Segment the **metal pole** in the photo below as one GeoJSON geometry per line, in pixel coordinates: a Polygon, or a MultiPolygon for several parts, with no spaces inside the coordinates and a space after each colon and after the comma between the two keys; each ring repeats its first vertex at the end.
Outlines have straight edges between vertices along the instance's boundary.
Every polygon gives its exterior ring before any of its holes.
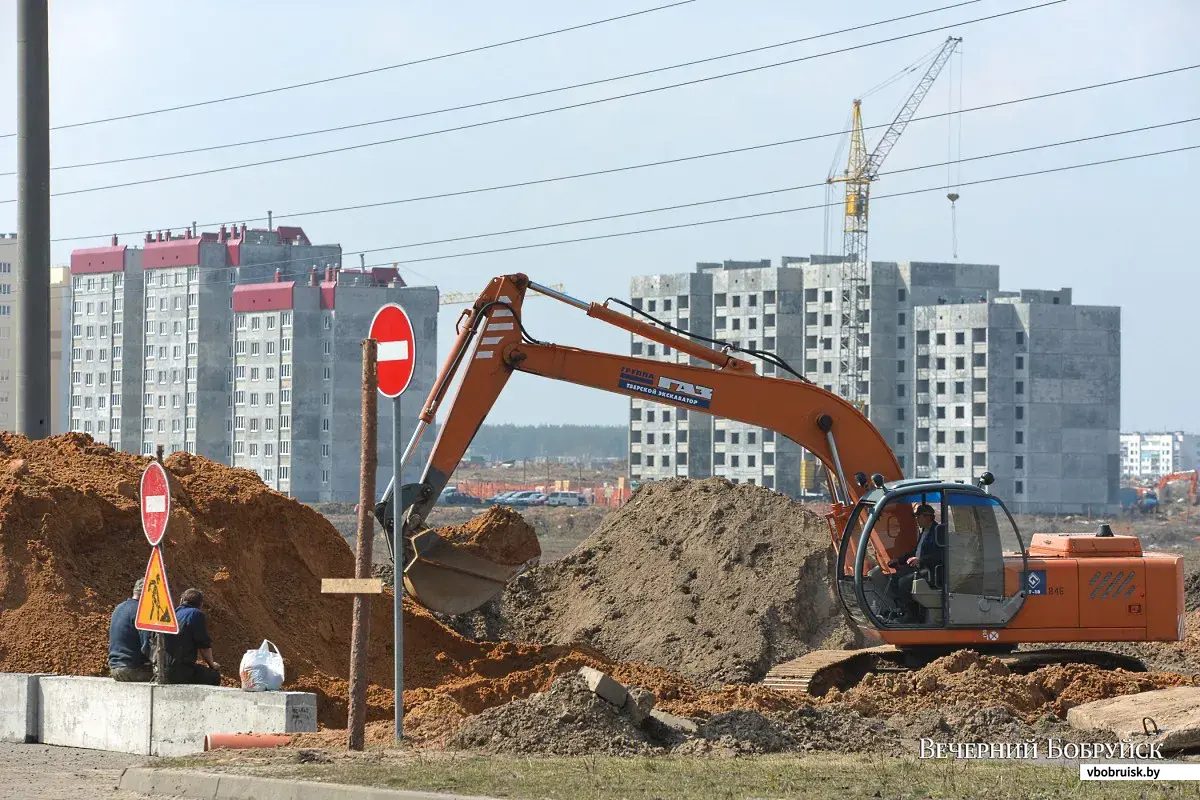
{"type": "Polygon", "coordinates": [[[18,120],[17,144],[18,166],[18,256],[16,268],[16,314],[18,318],[15,408],[16,430],[33,440],[50,436],[51,393],[50,388],[50,258],[48,0],[19,0],[17,12],[18,120]]]}
{"type": "MultiPolygon", "coordinates": [[[[155,685],[167,685],[167,672],[168,668],[165,644],[165,634],[157,631],[154,635],[155,639],[153,672],[155,685]]],[[[163,461],[164,446],[160,444],[156,448],[156,461],[161,465],[163,461]]]]}
{"type": "MultiPolygon", "coordinates": [[[[396,503],[397,515],[393,525],[393,544],[392,548],[394,605],[393,622],[394,644],[394,735],[396,742],[403,738],[403,666],[404,662],[403,647],[403,623],[402,600],[404,592],[403,578],[404,552],[402,530],[402,522],[399,516],[399,503],[396,503]]],[[[392,444],[393,486],[402,486],[401,433],[401,395],[397,395],[393,400],[393,427],[392,444]]]]}
{"type": "MultiPolygon", "coordinates": [[[[360,483],[355,558],[355,578],[371,577],[373,536],[374,532],[372,514],[375,492],[375,476],[377,465],[377,341],[367,338],[363,343],[362,412],[360,483]]],[[[367,680],[367,643],[369,632],[371,596],[356,594],[353,600],[353,613],[348,721],[350,750],[364,750],[367,680]]]]}

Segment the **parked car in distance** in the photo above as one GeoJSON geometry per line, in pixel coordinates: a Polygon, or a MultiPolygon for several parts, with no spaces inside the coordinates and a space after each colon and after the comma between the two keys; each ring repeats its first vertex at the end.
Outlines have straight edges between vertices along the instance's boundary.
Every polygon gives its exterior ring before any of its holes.
{"type": "Polygon", "coordinates": [[[491,504],[505,504],[511,496],[518,492],[508,491],[506,492],[502,492],[494,495],[486,501],[491,504]]]}
{"type": "Polygon", "coordinates": [[[442,505],[478,505],[484,501],[477,497],[462,492],[456,487],[446,487],[440,494],[438,502],[442,505]]]}
{"type": "Polygon", "coordinates": [[[585,506],[588,504],[585,496],[578,492],[564,491],[550,493],[546,502],[547,506],[585,506]]]}
{"type": "Polygon", "coordinates": [[[537,499],[546,497],[539,492],[532,490],[516,492],[504,501],[506,504],[514,506],[528,506],[538,504],[537,499]]]}

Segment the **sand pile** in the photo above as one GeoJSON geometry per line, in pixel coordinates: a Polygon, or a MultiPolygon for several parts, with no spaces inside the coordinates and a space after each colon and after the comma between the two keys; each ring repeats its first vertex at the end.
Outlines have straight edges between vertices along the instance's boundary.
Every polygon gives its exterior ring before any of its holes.
{"type": "Polygon", "coordinates": [[[955,705],[1002,708],[1015,717],[1031,722],[1047,714],[1062,718],[1071,707],[1094,700],[1191,683],[1191,679],[1173,673],[1130,673],[1123,670],[1104,670],[1091,665],[1079,664],[1046,666],[1025,674],[1015,674],[1000,660],[965,650],[941,658],[914,672],[894,674],[868,674],[859,684],[844,692],[833,690],[824,699],[830,703],[854,709],[867,716],[887,717],[896,714],[909,714],[924,709],[941,709],[955,705]]]}
{"type": "Polygon", "coordinates": [[[458,549],[503,565],[519,565],[541,556],[541,550],[535,530],[513,509],[496,505],[465,523],[434,529],[438,535],[452,544],[458,549]]]}
{"type": "Polygon", "coordinates": [[[832,555],[826,523],[802,505],[762,487],[731,484],[723,479],[671,479],[643,485],[626,506],[606,516],[597,531],[564,559],[529,570],[510,585],[499,608],[507,638],[561,644],[579,641],[593,645],[611,658],[655,664],[701,682],[751,682],[760,679],[773,664],[801,655],[824,637],[838,616],[829,581],[832,555]]]}
{"type": "MultiPolygon", "coordinates": [[[[350,598],[320,594],[320,578],[353,575],[353,556],[345,540],[315,511],[265,487],[254,473],[177,453],[165,461],[175,483],[171,526],[164,540],[165,559],[175,599],[190,585],[204,590],[215,654],[230,683],[242,655],[266,638],[278,644],[286,662],[286,688],[317,692],[321,723],[344,727],[351,613],[350,598]]],[[[78,433],[32,442],[16,435],[0,434],[0,464],[21,459],[19,468],[0,471],[0,671],[105,675],[109,616],[143,572],[150,551],[139,526],[137,480],[149,459],[117,452],[78,433]]],[[[585,665],[610,666],[600,653],[589,648],[471,641],[448,629],[427,610],[405,602],[405,695],[410,731],[417,740],[439,739],[470,715],[549,688],[555,678],[585,665]]],[[[769,707],[780,702],[763,690],[734,688],[708,693],[665,671],[624,664],[610,671],[649,682],[680,708],[725,710],[738,702],[769,707]]],[[[372,607],[369,670],[368,719],[391,719],[391,595],[376,598],[372,607]]]]}

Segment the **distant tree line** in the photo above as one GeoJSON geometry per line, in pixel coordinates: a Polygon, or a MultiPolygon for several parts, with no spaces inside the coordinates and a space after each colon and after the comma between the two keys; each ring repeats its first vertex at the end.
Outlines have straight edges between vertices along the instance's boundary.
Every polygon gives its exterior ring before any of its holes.
{"type": "Polygon", "coordinates": [[[468,451],[470,457],[482,456],[491,461],[551,459],[583,459],[624,458],[627,454],[627,430],[626,426],[592,425],[524,425],[503,424],[481,426],[468,451]]]}

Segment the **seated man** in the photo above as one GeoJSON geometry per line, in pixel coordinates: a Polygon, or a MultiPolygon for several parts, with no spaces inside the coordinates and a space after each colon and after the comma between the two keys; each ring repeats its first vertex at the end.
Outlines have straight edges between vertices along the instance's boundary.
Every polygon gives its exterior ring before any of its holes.
{"type": "Polygon", "coordinates": [[[188,588],[181,597],[181,604],[176,611],[179,629],[179,634],[166,636],[166,647],[168,659],[167,681],[173,684],[203,684],[216,686],[220,684],[219,664],[213,660],[211,639],[207,630],[206,614],[201,610],[204,600],[202,592],[194,588],[188,588]],[[198,656],[205,661],[203,665],[195,662],[198,656]]]}
{"type": "Polygon", "coordinates": [[[934,583],[935,568],[945,563],[945,527],[936,521],[936,512],[931,505],[923,503],[918,505],[914,513],[919,531],[917,544],[914,550],[889,562],[889,566],[898,569],[893,577],[895,590],[901,601],[908,606],[908,617],[920,620],[923,609],[912,598],[913,581],[924,577],[933,587],[934,583]]]}
{"type": "Polygon", "coordinates": [[[149,658],[150,648],[150,634],[135,627],[136,612],[143,587],[143,580],[138,578],[133,587],[132,597],[118,604],[113,612],[110,623],[108,662],[110,673],[114,680],[124,682],[150,682],[153,678],[152,664],[149,658]]]}

